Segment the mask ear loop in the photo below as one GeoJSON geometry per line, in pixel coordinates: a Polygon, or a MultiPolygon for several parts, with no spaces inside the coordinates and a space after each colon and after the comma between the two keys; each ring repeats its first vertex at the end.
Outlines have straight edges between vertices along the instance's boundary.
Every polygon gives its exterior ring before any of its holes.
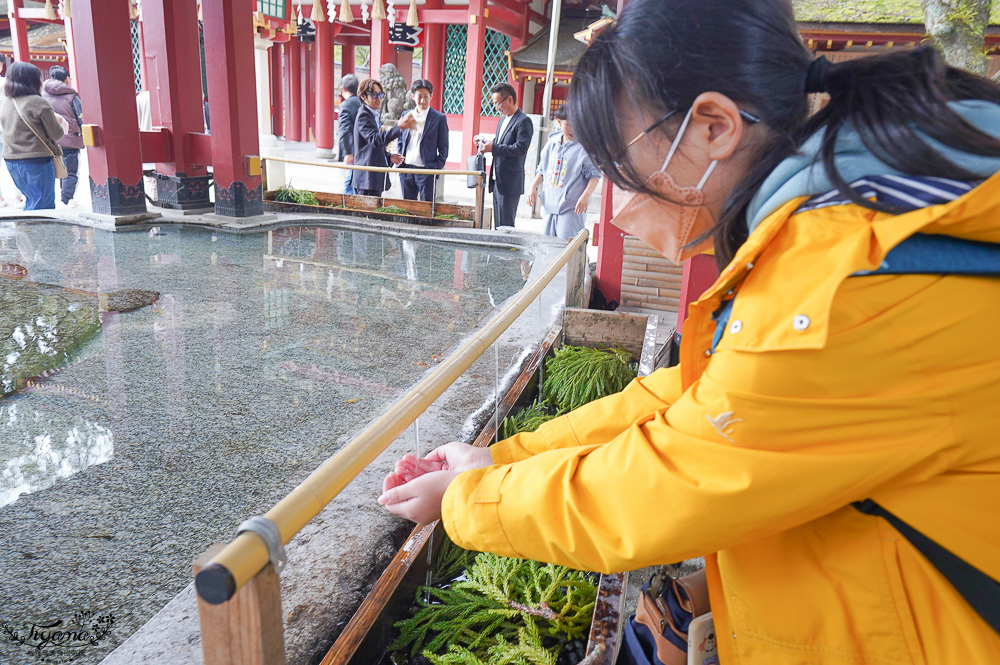
{"type": "Polygon", "coordinates": [[[683,121],[675,138],[672,142],[665,160],[660,170],[665,171],[673,157],[679,147],[682,138],[692,116],[693,110],[693,106],[687,113],[683,121]]]}
{"type": "MultiPolygon", "coordinates": [[[[672,143],[665,160],[660,170],[664,172],[678,149],[683,135],[692,117],[693,107],[687,113],[679,129],[678,133],[672,143]]],[[[713,160],[696,187],[697,191],[701,191],[716,168],[718,164],[718,160],[713,160]]]]}
{"type": "Polygon", "coordinates": [[[701,191],[714,171],[718,164],[718,160],[713,160],[695,189],[701,191]]]}

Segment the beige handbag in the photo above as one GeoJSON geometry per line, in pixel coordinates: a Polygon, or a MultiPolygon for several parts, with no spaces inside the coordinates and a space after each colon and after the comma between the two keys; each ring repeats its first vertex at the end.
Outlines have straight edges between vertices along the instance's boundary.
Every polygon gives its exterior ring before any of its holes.
{"type": "Polygon", "coordinates": [[[65,164],[61,155],[56,155],[49,145],[36,130],[27,120],[24,116],[20,107],[15,100],[11,100],[21,119],[24,123],[41,142],[52,155],[56,179],[63,179],[69,176],[65,164]]]}

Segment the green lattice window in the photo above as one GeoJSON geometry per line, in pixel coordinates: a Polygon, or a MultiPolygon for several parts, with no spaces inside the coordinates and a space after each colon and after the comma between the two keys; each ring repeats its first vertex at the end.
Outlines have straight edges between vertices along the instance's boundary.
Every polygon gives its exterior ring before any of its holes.
{"type": "Polygon", "coordinates": [[[509,66],[506,53],[510,48],[510,38],[503,34],[487,29],[486,34],[484,54],[484,69],[482,107],[482,116],[499,116],[500,114],[493,106],[489,90],[496,84],[508,81],[509,75],[509,66]]]}
{"type": "MultiPolygon", "coordinates": [[[[467,25],[448,25],[446,32],[445,77],[443,100],[443,112],[451,114],[462,114],[464,110],[464,94],[467,42],[467,25]]],[[[509,65],[506,53],[510,47],[510,39],[506,35],[487,29],[484,50],[484,62],[483,93],[481,111],[482,115],[495,116],[500,114],[492,106],[489,90],[498,83],[507,81],[509,76],[509,65]]]]}
{"type": "Polygon", "coordinates": [[[286,0],[257,0],[258,11],[262,14],[268,16],[281,19],[285,18],[285,10],[286,0]]]}
{"type": "Polygon", "coordinates": [[[134,74],[134,81],[136,93],[140,92],[142,88],[141,83],[141,59],[138,23],[137,19],[130,21],[133,66],[134,74]]]}
{"type": "Polygon", "coordinates": [[[467,26],[450,24],[446,31],[445,76],[443,100],[443,113],[462,115],[463,111],[466,51],[467,39],[467,26]]]}

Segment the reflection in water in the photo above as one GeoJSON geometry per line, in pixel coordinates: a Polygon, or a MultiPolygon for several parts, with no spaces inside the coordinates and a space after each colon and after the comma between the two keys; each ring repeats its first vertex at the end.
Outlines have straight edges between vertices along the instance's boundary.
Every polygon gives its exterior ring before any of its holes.
{"type": "Polygon", "coordinates": [[[76,350],[100,330],[100,321],[96,298],[86,298],[51,287],[0,278],[0,376],[0,397],[24,386],[25,380],[65,364],[76,350]]]}
{"type": "Polygon", "coordinates": [[[2,434],[0,441],[0,507],[13,502],[21,495],[50,487],[59,479],[65,479],[90,466],[107,462],[112,458],[114,448],[112,430],[78,416],[70,423],[55,423],[52,417],[40,411],[26,407],[21,403],[11,403],[0,406],[0,430],[2,434]]]}

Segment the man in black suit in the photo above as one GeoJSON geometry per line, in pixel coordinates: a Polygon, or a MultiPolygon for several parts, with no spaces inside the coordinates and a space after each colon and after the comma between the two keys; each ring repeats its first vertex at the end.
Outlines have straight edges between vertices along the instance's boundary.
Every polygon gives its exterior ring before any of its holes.
{"type": "MultiPolygon", "coordinates": [[[[385,96],[384,89],[379,81],[368,78],[360,84],[358,96],[361,100],[362,104],[355,120],[353,139],[356,152],[354,164],[360,166],[388,167],[390,162],[395,165],[402,163],[403,159],[402,155],[390,154],[387,148],[388,144],[399,138],[404,130],[415,128],[415,121],[409,116],[401,117],[393,127],[382,127],[380,110],[385,96]]],[[[357,194],[374,197],[381,197],[384,191],[389,188],[389,177],[387,172],[380,172],[355,169],[352,173],[352,186],[357,194]]]]}
{"type": "Polygon", "coordinates": [[[483,152],[493,152],[493,163],[489,177],[489,191],[493,193],[494,227],[514,226],[516,211],[520,197],[524,191],[524,169],[526,157],[534,130],[532,122],[518,107],[514,87],[507,83],[498,83],[491,90],[493,104],[502,114],[496,137],[491,141],[477,137],[477,144],[483,152]]]}
{"type": "MultiPolygon", "coordinates": [[[[338,160],[351,165],[354,161],[354,147],[353,132],[355,121],[361,102],[357,95],[359,82],[356,76],[352,74],[347,74],[341,78],[341,91],[342,101],[339,108],[337,124],[338,146],[338,160]]],[[[345,194],[351,194],[355,193],[351,184],[351,176],[352,172],[348,171],[345,183],[345,194]]]]}
{"type": "MultiPolygon", "coordinates": [[[[398,153],[404,157],[402,167],[411,168],[444,169],[449,152],[449,134],[446,115],[430,107],[433,88],[431,82],[423,79],[416,79],[411,86],[410,93],[416,104],[416,108],[403,114],[412,116],[416,122],[416,128],[404,131],[398,143],[398,153]]],[[[416,200],[431,201],[434,197],[435,175],[419,175],[403,173],[400,176],[404,199],[416,200]]]]}

